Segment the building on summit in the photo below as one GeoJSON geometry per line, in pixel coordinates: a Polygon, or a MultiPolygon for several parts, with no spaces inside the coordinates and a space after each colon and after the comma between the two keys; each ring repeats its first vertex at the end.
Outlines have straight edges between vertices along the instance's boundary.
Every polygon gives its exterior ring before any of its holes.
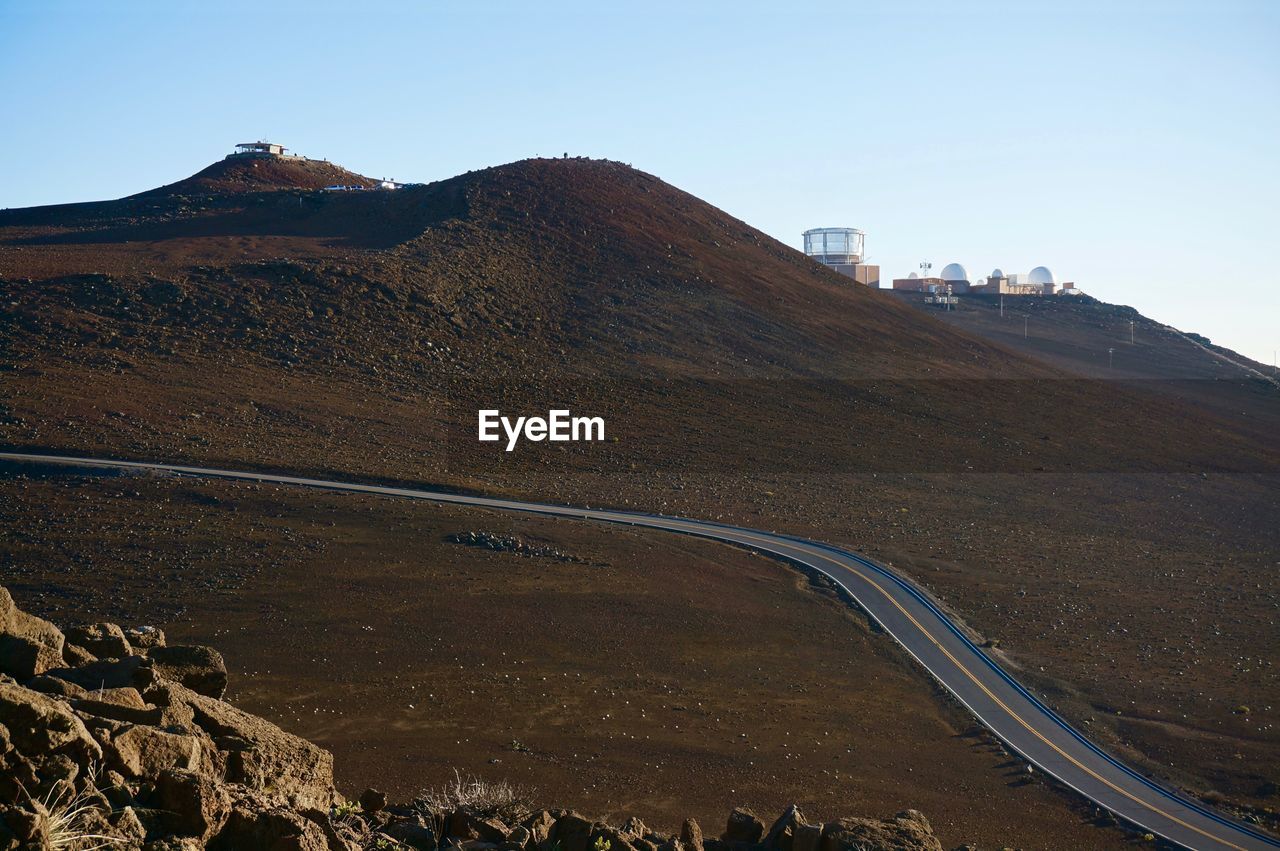
{"type": "Polygon", "coordinates": [[[994,269],[987,277],[976,283],[971,281],[964,266],[958,263],[950,263],[944,267],[938,277],[919,277],[914,271],[906,278],[892,280],[892,288],[896,290],[932,293],[1023,295],[1075,295],[1081,293],[1072,282],[1065,282],[1059,287],[1053,272],[1046,266],[1036,266],[1030,273],[1006,274],[999,268],[994,269]]]}
{"type": "Polygon", "coordinates": [[[987,277],[985,283],[973,286],[971,291],[988,294],[1033,295],[1078,294],[1073,282],[1064,282],[1060,290],[1052,270],[1045,266],[1037,266],[1027,274],[1005,275],[1001,269],[997,268],[987,277]]]}
{"type": "Polygon", "coordinates": [[[880,266],[865,263],[865,235],[863,231],[853,228],[816,228],[803,232],[805,254],[840,273],[852,278],[857,282],[875,288],[880,286],[880,266]]]}
{"type": "Polygon", "coordinates": [[[252,157],[296,157],[297,155],[286,153],[288,149],[282,145],[265,141],[246,143],[236,143],[234,152],[227,158],[252,157]]]}

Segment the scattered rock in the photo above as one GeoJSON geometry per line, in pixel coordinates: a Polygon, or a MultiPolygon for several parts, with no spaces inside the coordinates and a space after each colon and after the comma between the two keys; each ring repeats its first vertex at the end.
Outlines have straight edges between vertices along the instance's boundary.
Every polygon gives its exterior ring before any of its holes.
{"type": "Polygon", "coordinates": [[[195,771],[200,769],[202,753],[201,740],[197,736],[168,732],[151,726],[131,726],[112,737],[108,748],[112,766],[127,776],[138,778],[157,777],[161,772],[171,769],[195,771]]]}
{"type": "Polygon", "coordinates": [[[556,824],[556,817],[546,810],[541,810],[526,818],[520,825],[530,832],[529,844],[533,846],[540,846],[550,841],[551,834],[556,824]]]}
{"type": "Polygon", "coordinates": [[[153,626],[144,626],[129,629],[126,633],[126,638],[133,647],[143,651],[158,647],[163,647],[166,643],[165,635],[163,631],[153,626]]]}
{"type": "Polygon", "coordinates": [[[636,817],[617,828],[564,810],[537,810],[512,827],[489,810],[460,807],[439,813],[420,800],[409,806],[389,806],[385,793],[368,788],[356,807],[345,804],[333,785],[332,754],[220,699],[227,685],[223,658],[209,647],[167,646],[159,629],[128,632],[106,622],[69,630],[76,643],[67,645],[57,627],[18,611],[7,591],[0,587],[0,621],[8,668],[0,676],[0,851],[53,847],[51,822],[40,795],[67,794],[78,809],[74,830],[99,836],[104,846],[159,851],[358,851],[362,848],[408,848],[417,851],[593,851],[607,844],[611,851],[749,851],[845,851],[859,847],[928,851],[941,849],[925,817],[913,810],[885,820],[843,819],[820,828],[806,824],[794,805],[764,834],[764,824],[746,809],[730,814],[723,842],[705,839],[696,820],[685,820],[677,837],[652,832],[636,817]],[[14,669],[26,675],[20,683],[12,678],[14,669]]]}
{"type": "Polygon", "coordinates": [[[594,822],[574,812],[570,812],[559,817],[556,821],[552,835],[553,841],[559,845],[561,851],[589,851],[591,835],[595,826],[594,822]]]}
{"type": "Polygon", "coordinates": [[[66,664],[72,667],[79,667],[88,664],[97,660],[97,657],[87,649],[71,643],[65,643],[63,649],[63,657],[66,664]]]}
{"type": "Polygon", "coordinates": [[[364,814],[375,814],[384,809],[387,805],[387,797],[385,793],[371,788],[368,788],[359,796],[359,803],[364,814]]]}
{"type": "Polygon", "coordinates": [[[66,641],[88,651],[97,657],[118,659],[133,655],[133,650],[120,626],[110,623],[98,623],[90,625],[69,628],[65,633],[66,641]]]}
{"type": "Polygon", "coordinates": [[[764,825],[751,811],[743,808],[735,808],[729,815],[725,832],[720,839],[725,842],[741,842],[749,844],[759,843],[763,835],[764,825]]]}
{"type": "Polygon", "coordinates": [[[151,683],[153,677],[149,661],[139,656],[127,656],[126,658],[98,660],[79,667],[61,667],[49,669],[48,675],[73,683],[89,691],[122,688],[136,688],[143,689],[151,683]]]}
{"type": "Polygon", "coordinates": [[[221,830],[207,845],[213,851],[244,851],[251,848],[257,851],[331,851],[329,838],[319,824],[294,809],[284,806],[268,807],[253,799],[245,799],[237,803],[221,830]]]}
{"type": "Polygon", "coordinates": [[[101,748],[69,706],[53,697],[14,684],[0,683],[0,723],[6,728],[12,747],[28,759],[36,759],[58,753],[96,760],[102,757],[101,748]]]}
{"type": "MultiPolygon", "coordinates": [[[[681,844],[686,851],[703,851],[703,835],[701,829],[696,820],[692,819],[686,819],[682,825],[679,837],[681,844]]],[[[643,828],[642,822],[640,827],[643,828]]]]}
{"type": "Polygon", "coordinates": [[[224,659],[219,652],[209,646],[158,646],[150,649],[147,654],[157,674],[165,679],[179,683],[200,694],[219,699],[225,694],[227,686],[227,672],[224,659]]]}
{"type": "Polygon", "coordinates": [[[52,668],[59,668],[65,664],[62,654],[65,640],[62,632],[51,623],[23,612],[18,609],[7,589],[0,585],[0,673],[8,674],[20,681],[25,681],[52,668]]]}
{"type": "Polygon", "coordinates": [[[943,851],[941,844],[934,834],[928,820],[916,810],[907,810],[892,819],[842,819],[828,823],[824,826],[820,843],[820,851],[848,851],[862,847],[868,847],[893,851],[943,851]]]}
{"type": "MultiPolygon", "coordinates": [[[[633,816],[627,819],[619,830],[625,836],[631,839],[640,839],[651,833],[642,820],[637,817],[633,816]]],[[[700,838],[701,834],[695,821],[690,820],[685,824],[691,824],[700,838]]]]}
{"type": "Polygon", "coordinates": [[[822,825],[800,824],[796,826],[792,846],[792,851],[818,851],[823,829],[822,825]]]}
{"type": "Polygon", "coordinates": [[[52,695],[71,698],[81,697],[87,694],[86,690],[80,686],[57,677],[42,674],[32,678],[25,683],[26,687],[36,691],[52,695]]]}
{"type": "Polygon", "coordinates": [[[448,542],[484,548],[499,552],[506,552],[528,557],[550,558],[565,562],[579,562],[583,560],[550,546],[531,543],[517,537],[482,531],[473,531],[465,533],[456,533],[445,537],[448,542]]]}
{"type": "Polygon", "coordinates": [[[391,839],[418,851],[437,851],[437,842],[434,832],[429,828],[411,821],[392,823],[381,832],[391,839]]]}
{"type": "Polygon", "coordinates": [[[146,724],[159,726],[164,723],[163,711],[157,707],[147,705],[137,690],[131,687],[106,689],[83,693],[83,697],[71,700],[71,705],[79,712],[97,717],[138,724],[146,724]]]}
{"type": "Polygon", "coordinates": [[[796,833],[800,827],[805,826],[805,822],[796,805],[792,804],[772,826],[764,839],[764,843],[767,847],[781,851],[793,851],[793,846],[796,833]]]}
{"type": "Polygon", "coordinates": [[[160,773],[155,784],[155,802],[162,811],[164,820],[170,831],[178,835],[194,837],[203,841],[219,831],[229,816],[231,805],[229,791],[210,777],[197,772],[171,769],[160,773]]]}
{"type": "Polygon", "coordinates": [[[192,712],[195,724],[215,742],[224,753],[226,779],[256,789],[271,788],[296,800],[300,805],[327,809],[334,801],[332,755],[307,741],[287,733],[264,719],[246,713],[224,702],[199,694],[178,684],[167,684],[170,700],[186,705],[192,712]]]}

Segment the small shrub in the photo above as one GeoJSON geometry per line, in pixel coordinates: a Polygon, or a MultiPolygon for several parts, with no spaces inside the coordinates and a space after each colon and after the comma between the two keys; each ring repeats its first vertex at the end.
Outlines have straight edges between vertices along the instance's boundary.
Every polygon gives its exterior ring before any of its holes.
{"type": "Polygon", "coordinates": [[[362,807],[358,801],[347,801],[343,803],[335,806],[331,809],[331,819],[345,819],[353,815],[357,815],[362,813],[362,807]]]}
{"type": "Polygon", "coordinates": [[[329,820],[334,832],[349,845],[353,845],[361,849],[381,851],[406,847],[388,837],[375,835],[373,826],[363,818],[363,809],[358,801],[347,801],[330,809],[329,820]]]}
{"type": "Polygon", "coordinates": [[[96,796],[90,795],[95,785],[91,782],[83,792],[75,793],[68,784],[58,783],[41,801],[32,801],[46,813],[46,847],[51,851],[92,851],[123,843],[123,839],[91,833],[87,827],[89,814],[102,808],[96,796]]]}
{"type": "Polygon", "coordinates": [[[414,802],[414,807],[431,820],[438,838],[444,839],[447,818],[454,811],[462,810],[482,818],[495,818],[509,824],[521,820],[532,811],[531,792],[504,781],[490,782],[474,776],[463,777],[456,769],[453,782],[438,788],[424,790],[414,802]]]}

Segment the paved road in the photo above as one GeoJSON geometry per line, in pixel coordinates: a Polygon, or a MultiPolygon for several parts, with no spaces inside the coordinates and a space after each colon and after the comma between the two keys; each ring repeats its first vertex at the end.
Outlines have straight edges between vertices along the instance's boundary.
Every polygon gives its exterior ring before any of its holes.
{"type": "Polygon", "coordinates": [[[162,471],[178,474],[302,486],[342,492],[355,492],[629,525],[682,533],[743,546],[812,568],[830,577],[1005,744],[1035,766],[1130,823],[1188,848],[1208,851],[1280,848],[1280,842],[1159,786],[1097,748],[1023,688],[969,640],[919,589],[865,558],[825,544],[761,531],[673,517],[560,506],[287,476],[161,464],[0,452],[0,460],[52,463],[62,465],[162,471]]]}

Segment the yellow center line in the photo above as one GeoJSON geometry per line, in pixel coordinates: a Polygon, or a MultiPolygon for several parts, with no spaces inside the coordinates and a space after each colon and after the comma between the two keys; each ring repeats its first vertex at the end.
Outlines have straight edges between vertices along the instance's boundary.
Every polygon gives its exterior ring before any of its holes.
{"type": "MultiPolygon", "coordinates": [[[[900,603],[873,579],[854,567],[839,561],[826,554],[808,549],[803,545],[741,531],[728,529],[737,537],[759,541],[777,555],[786,555],[773,548],[779,546],[820,558],[852,573],[874,588],[899,610],[909,621],[988,697],[1029,732],[1070,763],[1109,788],[1143,807],[1209,839],[1237,851],[1247,850],[1164,811],[1111,782],[1080,762],[1047,738],[1008,706],[983,683],[900,603]]],[[[354,485],[263,474],[239,474],[231,477],[314,485],[331,488],[336,484],[340,489],[387,493],[464,504],[466,498],[441,500],[439,494],[380,486],[354,485]]],[[[660,518],[661,525],[636,518],[604,512],[583,511],[573,512],[550,506],[537,513],[547,513],[647,526],[654,528],[681,529],[706,537],[715,538],[702,527],[688,521],[660,518]]],[[[176,472],[188,472],[198,475],[226,475],[227,471],[125,462],[98,462],[98,466],[167,468],[176,472]]],[[[0,453],[10,457],[24,457],[17,453],[0,453]]],[[[92,459],[74,459],[79,461],[93,463],[92,459]]],[[[491,508],[502,509],[503,505],[490,505],[491,508]]]]}
{"type": "MultiPolygon", "coordinates": [[[[775,546],[781,546],[802,552],[807,556],[815,556],[851,572],[873,587],[891,603],[961,671],[996,704],[1032,734],[1068,761],[1098,781],[1132,801],[1190,830],[1236,851],[1248,851],[1242,847],[1216,836],[1165,811],[1121,788],[1080,762],[1042,734],[1008,706],[942,644],[900,603],[873,579],[856,568],[835,559],[823,553],[808,550],[797,544],[793,544],[749,533],[733,531],[735,535],[775,546]]],[[[686,529],[693,531],[701,531],[695,526],[683,524],[686,529]]]]}

